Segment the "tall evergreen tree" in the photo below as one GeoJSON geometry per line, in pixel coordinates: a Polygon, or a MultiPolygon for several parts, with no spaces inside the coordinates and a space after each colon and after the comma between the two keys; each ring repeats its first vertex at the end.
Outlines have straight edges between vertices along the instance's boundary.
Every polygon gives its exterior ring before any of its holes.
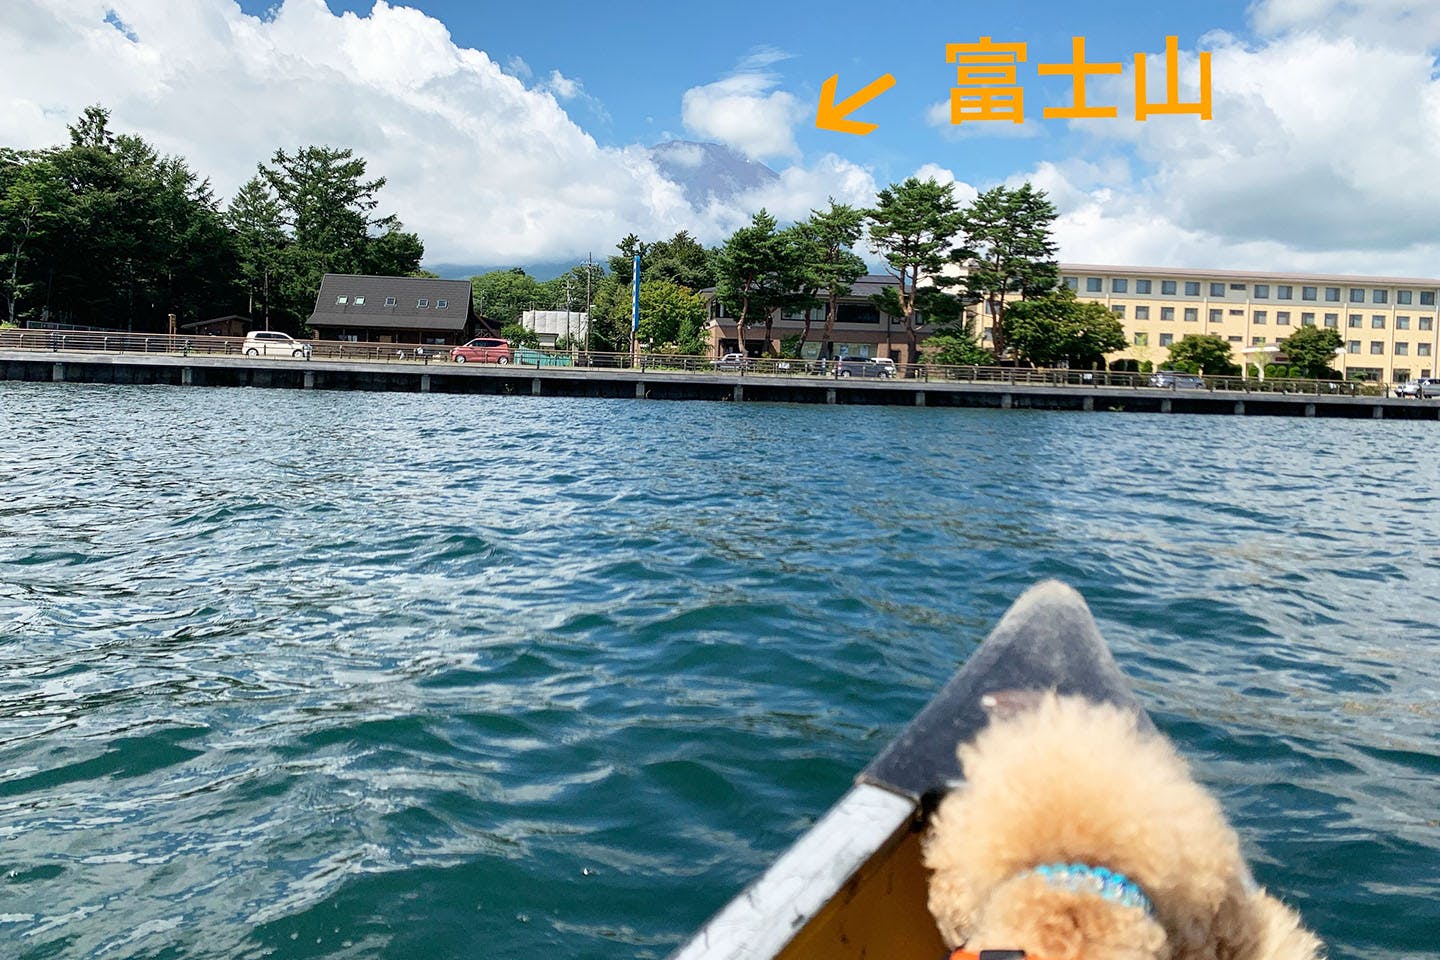
{"type": "Polygon", "coordinates": [[[920,280],[939,277],[961,228],[961,215],[951,184],[911,177],[899,184],[891,184],[878,193],[876,207],[866,212],[871,249],[884,258],[887,270],[899,283],[877,297],[877,307],[902,320],[910,342],[911,359],[918,355],[917,321],[923,308],[946,295],[934,286],[921,287],[920,280]]]}
{"type": "MultiPolygon", "coordinates": [[[[804,250],[805,268],[815,289],[824,293],[825,316],[820,353],[824,357],[831,356],[839,299],[850,294],[853,284],[867,273],[866,263],[852,251],[864,232],[865,211],[845,204],[838,204],[830,197],[828,210],[823,211],[812,210],[810,217],[796,226],[805,244],[804,250]]],[[[808,340],[810,327],[810,312],[807,308],[805,326],[801,339],[801,345],[808,340]]]]}
{"type": "Polygon", "coordinates": [[[962,213],[960,224],[966,240],[951,258],[966,268],[958,283],[967,292],[966,300],[985,304],[992,331],[992,343],[997,357],[1004,357],[1008,344],[1006,310],[1008,301],[1041,296],[1055,289],[1060,280],[1051,227],[1058,214],[1044,192],[1026,183],[1016,189],[999,186],[980,194],[962,213]]]}
{"type": "Polygon", "coordinates": [[[752,217],[751,224],[736,230],[722,247],[716,260],[717,284],[716,296],[737,319],[738,351],[746,353],[746,325],[754,318],[766,318],[767,324],[773,310],[781,304],[789,279],[785,267],[787,261],[782,239],[776,231],[776,219],[763,209],[752,217]]]}

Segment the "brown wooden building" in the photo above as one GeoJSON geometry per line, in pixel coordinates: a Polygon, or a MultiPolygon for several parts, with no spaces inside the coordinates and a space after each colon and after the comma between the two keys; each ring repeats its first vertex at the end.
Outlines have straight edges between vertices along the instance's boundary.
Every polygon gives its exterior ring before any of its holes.
{"type": "Polygon", "coordinates": [[[465,342],[476,334],[490,332],[490,325],[472,311],[470,281],[407,277],[325,274],[309,324],[317,338],[363,342],[451,345],[465,342]]]}

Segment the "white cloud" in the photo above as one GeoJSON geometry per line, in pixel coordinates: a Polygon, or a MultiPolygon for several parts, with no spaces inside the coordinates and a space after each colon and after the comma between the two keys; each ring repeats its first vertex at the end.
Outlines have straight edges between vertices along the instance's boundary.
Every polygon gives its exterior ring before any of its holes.
{"type": "Polygon", "coordinates": [[[925,111],[925,120],[928,125],[937,129],[944,139],[953,140],[977,137],[993,138],[1000,137],[1023,139],[1044,136],[1042,125],[1032,120],[1017,124],[1010,121],[972,121],[960,124],[952,124],[951,102],[948,98],[931,104],[925,111]]]}
{"type": "MultiPolygon", "coordinates": [[[[1096,86],[1091,102],[1119,102],[1122,118],[1071,125],[1092,140],[1082,162],[1038,165],[1031,178],[1049,190],[1063,213],[1056,232],[1066,259],[1094,262],[1423,275],[1435,272],[1440,196],[1417,186],[1430,183],[1440,163],[1440,91],[1431,54],[1376,38],[1345,35],[1341,30],[1356,7],[1377,11],[1398,5],[1392,0],[1345,4],[1316,0],[1275,0],[1256,9],[1257,20],[1276,28],[1309,12],[1338,16],[1336,27],[1319,20],[1249,45],[1225,34],[1206,37],[1200,48],[1212,50],[1213,119],[1157,116],[1143,122],[1133,121],[1133,74],[1096,86]],[[1123,158],[1134,154],[1134,170],[1123,158]]],[[[1182,57],[1182,100],[1194,96],[1195,58],[1191,50],[1182,57]]],[[[1163,88],[1163,55],[1150,60],[1155,95],[1163,88]]]]}
{"type": "Polygon", "coordinates": [[[1259,0],[1250,10],[1252,21],[1259,32],[1266,35],[1293,32],[1376,40],[1407,48],[1427,49],[1440,41],[1440,6],[1430,0],[1259,0]]]}
{"type": "Polygon", "coordinates": [[[769,73],[739,72],[719,81],[687,90],[682,97],[682,118],[686,128],[696,135],[728,145],[756,160],[772,157],[798,158],[800,152],[794,136],[794,125],[804,117],[805,109],[794,95],[782,90],[774,90],[778,79],[769,73]]]}
{"type": "MultiPolygon", "coordinates": [[[[568,115],[557,98],[572,96],[594,114],[604,113],[577,81],[556,72],[533,88],[525,85],[532,69],[517,57],[501,66],[482,51],[458,46],[442,23],[414,9],[377,2],[368,16],[332,14],[323,0],[285,0],[264,19],[244,15],[233,0],[161,4],[148,0],[7,0],[0,54],[8,75],[0,99],[0,144],[36,148],[67,142],[66,128],[88,104],[99,103],[112,110],[112,129],[140,134],[165,153],[182,156],[226,198],[280,147],[290,151],[312,143],[350,147],[368,161],[368,175],[387,177],[379,212],[394,212],[425,240],[429,263],[517,263],[563,259],[608,248],[625,233],[665,237],[683,228],[712,243],[754,211],[747,201],[695,210],[677,185],[660,174],[644,146],[602,147],[568,115]]],[[[816,172],[798,168],[785,174],[814,206],[836,189],[816,172]]],[[[787,95],[747,87],[771,111],[784,115],[787,95]]],[[[854,178],[864,172],[836,167],[839,175],[854,178]]]]}

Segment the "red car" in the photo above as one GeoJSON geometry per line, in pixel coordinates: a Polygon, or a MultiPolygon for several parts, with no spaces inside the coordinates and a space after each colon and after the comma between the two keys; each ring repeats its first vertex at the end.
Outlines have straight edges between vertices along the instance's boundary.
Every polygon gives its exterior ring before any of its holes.
{"type": "Polygon", "coordinates": [[[476,362],[492,362],[500,364],[508,364],[511,360],[511,349],[508,340],[494,338],[477,338],[452,349],[451,358],[455,363],[476,362]]]}

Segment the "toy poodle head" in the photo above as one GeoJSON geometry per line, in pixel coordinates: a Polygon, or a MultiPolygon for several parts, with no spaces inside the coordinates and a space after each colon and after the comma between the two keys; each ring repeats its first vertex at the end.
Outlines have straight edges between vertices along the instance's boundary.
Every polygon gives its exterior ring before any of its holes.
{"type": "Polygon", "coordinates": [[[1192,779],[1184,762],[1162,736],[1139,727],[1135,714],[1080,698],[1047,694],[1008,702],[1009,716],[997,716],[973,741],[958,748],[965,781],[939,804],[925,839],[925,862],[932,872],[928,904],[948,945],[972,951],[1014,949],[1043,960],[1304,960],[1318,956],[1318,943],[1291,912],[1255,887],[1220,805],[1192,779]]]}

